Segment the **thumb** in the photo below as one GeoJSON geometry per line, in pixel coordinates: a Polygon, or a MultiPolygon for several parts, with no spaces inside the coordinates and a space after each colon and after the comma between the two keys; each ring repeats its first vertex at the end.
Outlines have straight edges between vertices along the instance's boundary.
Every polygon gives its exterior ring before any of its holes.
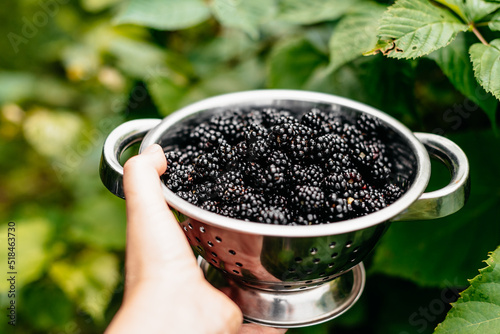
{"type": "Polygon", "coordinates": [[[154,144],[139,155],[133,157],[126,162],[124,168],[124,191],[126,200],[127,216],[127,234],[126,263],[127,277],[128,281],[167,277],[172,276],[172,270],[189,269],[198,270],[196,261],[184,234],[173,214],[169,209],[163,195],[159,176],[164,173],[167,167],[166,158],[160,145],[154,144]]]}

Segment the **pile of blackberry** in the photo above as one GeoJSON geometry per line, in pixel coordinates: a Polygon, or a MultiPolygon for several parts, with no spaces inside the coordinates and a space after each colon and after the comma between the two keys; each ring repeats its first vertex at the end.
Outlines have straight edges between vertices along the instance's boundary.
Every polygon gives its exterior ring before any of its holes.
{"type": "Polygon", "coordinates": [[[363,114],[352,120],[346,120],[315,108],[297,118],[287,111],[270,108],[248,111],[230,110],[213,116],[210,120],[183,130],[178,146],[165,153],[168,165],[166,173],[162,177],[163,182],[180,197],[206,210],[237,219],[270,224],[295,225],[310,225],[336,222],[365,215],[381,209],[391,204],[403,194],[404,190],[397,185],[390,183],[391,165],[390,153],[384,143],[384,130],[377,118],[363,114]]]}

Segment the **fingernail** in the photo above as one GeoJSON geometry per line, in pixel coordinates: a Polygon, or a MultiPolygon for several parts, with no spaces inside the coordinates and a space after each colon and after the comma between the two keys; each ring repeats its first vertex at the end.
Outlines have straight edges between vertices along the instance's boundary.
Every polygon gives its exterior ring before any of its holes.
{"type": "Polygon", "coordinates": [[[141,153],[146,154],[152,154],[157,152],[158,151],[162,150],[161,146],[160,146],[157,144],[153,144],[149,146],[141,153]]]}

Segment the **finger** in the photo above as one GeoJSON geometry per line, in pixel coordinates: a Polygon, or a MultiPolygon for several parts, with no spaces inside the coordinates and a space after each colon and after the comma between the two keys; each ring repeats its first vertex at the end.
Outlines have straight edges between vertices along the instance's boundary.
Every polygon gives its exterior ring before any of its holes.
{"type": "Polygon", "coordinates": [[[164,173],[167,167],[166,160],[161,147],[155,144],[147,148],[142,154],[133,157],[126,162],[124,168],[124,191],[126,199],[127,213],[127,257],[126,261],[128,280],[133,280],[135,275],[144,278],[171,276],[173,271],[197,268],[196,262],[185,236],[165,201],[161,187],[160,175],[164,173]],[[181,267],[172,269],[176,265],[181,267]]]}
{"type": "Polygon", "coordinates": [[[241,328],[239,334],[283,334],[287,332],[287,329],[276,328],[263,326],[256,324],[251,323],[249,324],[243,324],[241,328]]]}
{"type": "Polygon", "coordinates": [[[142,205],[150,207],[151,205],[163,209],[166,204],[163,198],[159,181],[159,176],[164,173],[167,167],[166,159],[162,152],[161,146],[154,144],[144,150],[142,154],[133,157],[126,162],[124,168],[124,190],[127,203],[131,203],[138,206],[142,205]]]}

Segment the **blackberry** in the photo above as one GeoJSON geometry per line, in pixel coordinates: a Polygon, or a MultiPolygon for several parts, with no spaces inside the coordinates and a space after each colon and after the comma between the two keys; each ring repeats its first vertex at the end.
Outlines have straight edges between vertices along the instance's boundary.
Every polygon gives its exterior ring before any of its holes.
{"type": "Polygon", "coordinates": [[[325,216],[328,221],[333,222],[345,220],[353,217],[352,210],[353,212],[352,205],[352,201],[348,199],[344,198],[338,198],[335,194],[331,194],[326,198],[327,213],[325,216]]]}
{"type": "Polygon", "coordinates": [[[349,124],[345,124],[343,128],[340,131],[340,135],[344,140],[350,148],[353,148],[356,144],[365,142],[365,135],[358,128],[354,126],[349,124]]]}
{"type": "Polygon", "coordinates": [[[383,189],[382,191],[384,195],[385,201],[387,204],[391,204],[396,200],[403,194],[403,190],[398,186],[394,184],[386,184],[383,189]]]}
{"type": "Polygon", "coordinates": [[[344,169],[349,168],[352,166],[351,160],[350,160],[348,155],[347,154],[337,153],[333,153],[328,159],[324,165],[325,171],[328,173],[339,173],[343,171],[344,169]]]}
{"type": "Polygon", "coordinates": [[[348,151],[347,145],[344,141],[339,135],[335,134],[327,134],[317,137],[312,143],[312,149],[311,156],[313,161],[317,162],[324,161],[330,158],[334,154],[345,155],[348,151]]]}
{"type": "Polygon", "coordinates": [[[319,215],[315,213],[309,213],[301,215],[300,214],[296,217],[294,226],[295,225],[317,225],[322,223],[323,221],[319,215]]]}
{"type": "Polygon", "coordinates": [[[325,195],[323,191],[320,187],[308,186],[297,186],[292,193],[291,203],[295,205],[299,211],[306,213],[316,212],[321,210],[325,204],[325,195]]]}
{"type": "Polygon", "coordinates": [[[278,166],[274,164],[268,164],[264,166],[266,167],[257,168],[251,171],[250,174],[251,182],[256,188],[264,191],[272,189],[279,190],[283,190],[287,182],[287,174],[278,166]]]}
{"type": "Polygon", "coordinates": [[[218,196],[215,190],[216,185],[213,183],[209,182],[205,182],[205,183],[194,184],[192,187],[192,192],[197,196],[200,203],[208,201],[212,201],[218,199],[218,196]]]}
{"type": "Polygon", "coordinates": [[[210,128],[221,134],[224,138],[226,140],[233,144],[234,144],[240,141],[243,135],[243,130],[245,126],[241,112],[235,110],[219,115],[214,115],[209,122],[210,128]]]}
{"type": "Polygon", "coordinates": [[[258,193],[252,192],[248,192],[242,196],[239,204],[236,211],[239,213],[239,217],[243,219],[253,220],[254,219],[258,219],[261,208],[266,204],[266,200],[263,195],[258,193]]]}
{"type": "Polygon", "coordinates": [[[216,201],[210,200],[208,200],[201,203],[200,207],[205,210],[216,213],[220,213],[219,205],[220,203],[216,201]]]}
{"type": "Polygon", "coordinates": [[[194,162],[194,169],[192,175],[194,179],[201,180],[215,180],[220,173],[221,169],[220,162],[218,157],[212,153],[204,153],[196,158],[194,162]]]}
{"type": "Polygon", "coordinates": [[[246,114],[240,110],[231,110],[215,115],[208,121],[195,126],[181,128],[176,132],[178,147],[173,147],[165,153],[168,167],[161,180],[181,198],[208,211],[234,218],[270,224],[293,225],[310,225],[335,222],[358,217],[380,210],[391,204],[404,194],[404,188],[399,180],[397,185],[391,183],[392,164],[391,154],[385,144],[381,123],[376,117],[363,114],[355,118],[341,117],[314,108],[305,112],[300,119],[293,117],[289,111],[271,108],[249,110],[246,114]]]}
{"type": "Polygon", "coordinates": [[[359,142],[352,144],[350,150],[350,154],[351,158],[357,166],[360,166],[368,169],[373,165],[376,160],[375,155],[364,143],[359,142]]]}
{"type": "Polygon", "coordinates": [[[366,114],[361,114],[358,118],[356,122],[357,125],[360,130],[365,134],[373,135],[377,135],[378,134],[381,127],[381,122],[376,118],[370,115],[366,114]]]}
{"type": "Polygon", "coordinates": [[[233,183],[222,185],[216,185],[215,191],[222,200],[227,204],[231,204],[239,203],[244,195],[251,192],[251,188],[246,187],[242,185],[233,184],[233,183]]]}
{"type": "Polygon", "coordinates": [[[269,206],[264,205],[263,209],[260,210],[258,216],[257,221],[262,223],[280,225],[284,225],[288,222],[290,218],[290,214],[286,208],[279,207],[269,206]]]}
{"type": "Polygon", "coordinates": [[[227,143],[223,143],[217,147],[215,151],[215,155],[217,155],[219,159],[219,161],[223,164],[229,164],[235,160],[237,159],[237,154],[235,150],[232,146],[227,143]]]}
{"type": "Polygon", "coordinates": [[[301,117],[301,123],[308,127],[312,129],[317,133],[319,133],[323,125],[328,118],[323,112],[316,108],[312,109],[301,117]]]}
{"type": "Polygon", "coordinates": [[[265,127],[269,128],[284,121],[284,120],[288,119],[293,122],[297,121],[292,117],[291,117],[289,112],[284,110],[280,111],[274,108],[264,108],[261,113],[262,119],[262,123],[265,127]]]}
{"type": "Polygon", "coordinates": [[[292,178],[295,184],[300,185],[308,185],[316,187],[320,186],[325,176],[324,172],[319,166],[315,165],[294,165],[292,171],[292,178]]]}
{"type": "Polygon", "coordinates": [[[267,201],[271,206],[279,207],[284,208],[288,207],[288,199],[286,196],[278,195],[273,194],[267,201]]]}
{"type": "Polygon", "coordinates": [[[239,185],[244,185],[243,176],[241,172],[241,171],[234,170],[230,170],[218,176],[216,180],[216,184],[218,185],[225,186],[226,184],[239,185]]]}
{"type": "Polygon", "coordinates": [[[341,173],[335,173],[329,175],[321,181],[321,186],[326,192],[331,193],[339,193],[345,191],[347,188],[347,182],[344,177],[341,173]]]}
{"type": "MultiPolygon", "coordinates": [[[[198,156],[202,154],[195,146],[188,145],[185,149],[178,151],[182,154],[178,157],[178,163],[183,165],[192,164],[192,163],[198,156]]],[[[174,151],[169,151],[172,152],[174,151]]]]}
{"type": "Polygon", "coordinates": [[[191,191],[178,191],[176,194],[180,197],[189,202],[192,204],[196,205],[198,202],[198,197],[191,191]]]}
{"type": "Polygon", "coordinates": [[[271,132],[269,136],[270,142],[274,144],[277,148],[288,148],[291,144],[296,135],[295,127],[293,123],[287,123],[289,122],[276,125],[271,128],[271,132]]]}
{"type": "Polygon", "coordinates": [[[268,165],[275,165],[281,173],[287,173],[291,170],[292,166],[292,163],[286,154],[280,151],[276,151],[272,150],[274,151],[269,152],[265,163],[268,165]]]}
{"type": "Polygon", "coordinates": [[[391,168],[390,169],[391,165],[390,163],[385,163],[380,161],[376,161],[372,167],[370,171],[371,176],[375,184],[384,184],[390,178],[391,168]]]}
{"type": "Polygon", "coordinates": [[[165,153],[165,157],[167,162],[167,165],[170,166],[174,164],[179,162],[179,158],[181,157],[182,153],[182,151],[176,150],[172,151],[169,151],[165,153]]]}
{"type": "Polygon", "coordinates": [[[340,122],[336,121],[330,121],[322,124],[319,131],[319,134],[341,134],[342,132],[343,125],[340,122]]]}
{"type": "Polygon", "coordinates": [[[271,149],[270,145],[267,139],[261,138],[253,142],[247,144],[248,146],[247,157],[251,160],[257,161],[261,160],[266,159],[271,149]]]}
{"type": "Polygon", "coordinates": [[[258,124],[253,123],[249,123],[245,129],[244,135],[245,139],[248,143],[251,143],[256,141],[260,139],[266,138],[268,134],[268,132],[266,128],[258,124]]]}
{"type": "Polygon", "coordinates": [[[166,186],[170,189],[175,192],[181,191],[185,191],[190,189],[192,183],[192,179],[191,174],[193,171],[193,166],[190,165],[186,166],[180,165],[176,163],[172,163],[167,169],[167,173],[163,175],[163,180],[166,186]]]}

